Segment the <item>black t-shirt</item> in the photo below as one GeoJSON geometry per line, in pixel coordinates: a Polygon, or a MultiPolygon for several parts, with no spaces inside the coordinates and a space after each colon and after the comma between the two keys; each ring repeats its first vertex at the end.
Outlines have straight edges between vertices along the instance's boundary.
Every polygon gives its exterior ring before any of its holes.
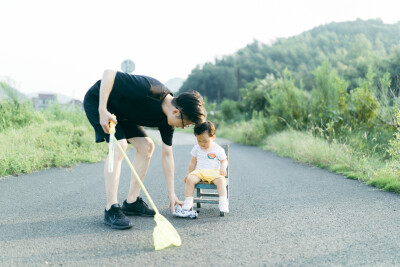
{"type": "MultiPolygon", "coordinates": [[[[113,86],[108,100],[107,107],[111,107],[119,121],[126,119],[137,125],[152,127],[158,127],[160,132],[161,137],[164,143],[168,145],[172,145],[172,140],[174,128],[168,124],[167,118],[163,112],[161,105],[163,101],[168,94],[172,94],[162,83],[155,79],[150,77],[138,75],[133,75],[122,72],[117,72],[115,78],[113,86]]],[[[89,91],[90,94],[98,99],[99,97],[100,85],[101,81],[98,81],[89,91]]]]}

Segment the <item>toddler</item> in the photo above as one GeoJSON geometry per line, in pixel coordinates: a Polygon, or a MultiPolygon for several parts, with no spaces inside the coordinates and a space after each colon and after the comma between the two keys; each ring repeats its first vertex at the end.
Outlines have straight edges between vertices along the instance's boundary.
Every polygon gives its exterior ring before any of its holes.
{"type": "Polygon", "coordinates": [[[229,205],[227,197],[226,181],[227,157],[223,148],[214,142],[215,138],[215,128],[212,122],[206,121],[198,125],[194,129],[194,133],[197,139],[197,143],[191,151],[192,158],[189,166],[188,173],[185,178],[186,185],[185,194],[186,197],[182,209],[185,210],[190,210],[193,205],[193,200],[194,186],[201,181],[212,183],[216,185],[219,197],[219,208],[221,212],[229,213],[229,205]]]}

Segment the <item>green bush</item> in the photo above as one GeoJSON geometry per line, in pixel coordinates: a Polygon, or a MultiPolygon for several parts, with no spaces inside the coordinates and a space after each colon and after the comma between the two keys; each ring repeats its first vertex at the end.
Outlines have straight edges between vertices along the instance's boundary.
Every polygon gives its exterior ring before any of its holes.
{"type": "Polygon", "coordinates": [[[346,110],[347,89],[348,83],[341,79],[339,77],[336,70],[332,68],[329,62],[325,61],[322,66],[318,67],[314,72],[315,80],[316,85],[311,94],[311,123],[320,127],[326,126],[329,123],[335,127],[337,127],[343,123],[343,114],[346,110]]]}
{"type": "Polygon", "coordinates": [[[240,120],[241,116],[241,115],[238,102],[229,99],[225,99],[221,102],[220,106],[221,114],[221,119],[225,121],[230,121],[234,120],[236,121],[240,120]]]}
{"type": "Polygon", "coordinates": [[[14,99],[6,101],[0,102],[0,132],[1,132],[9,128],[21,128],[33,123],[39,123],[44,121],[44,117],[40,114],[35,111],[32,106],[30,102],[26,101],[26,102],[21,103],[14,99]]]}
{"type": "Polygon", "coordinates": [[[70,122],[74,125],[80,125],[87,122],[87,118],[84,112],[78,107],[77,107],[70,105],[62,105],[56,102],[51,105],[42,111],[41,112],[46,119],[46,120],[51,121],[66,121],[70,122]]]}
{"type": "Polygon", "coordinates": [[[353,126],[361,125],[362,124],[372,126],[376,123],[376,117],[379,105],[378,101],[368,88],[364,86],[364,87],[357,88],[352,91],[350,95],[349,111],[351,116],[350,117],[350,121],[353,126]]]}
{"type": "Polygon", "coordinates": [[[103,159],[106,156],[107,146],[103,145],[99,145],[94,142],[94,132],[83,111],[77,108],[70,106],[63,106],[57,103],[42,111],[35,111],[30,102],[19,102],[15,97],[0,103],[0,145],[1,149],[0,158],[0,176],[3,176],[22,173],[29,173],[33,171],[51,167],[69,166],[83,162],[96,162],[103,159]]]}
{"type": "Polygon", "coordinates": [[[398,162],[400,161],[400,109],[399,109],[396,115],[396,116],[398,120],[398,127],[396,131],[393,135],[393,139],[389,141],[389,146],[387,150],[392,159],[398,162]]]}
{"type": "Polygon", "coordinates": [[[271,127],[268,120],[267,120],[262,113],[254,112],[253,113],[252,119],[248,121],[242,121],[231,123],[223,123],[219,130],[218,128],[217,134],[224,137],[234,141],[240,143],[248,145],[260,145],[268,134],[268,131],[271,127]]]}
{"type": "Polygon", "coordinates": [[[249,116],[251,116],[253,111],[261,112],[265,113],[270,104],[268,101],[268,95],[276,86],[276,81],[273,74],[267,74],[266,78],[261,80],[257,79],[252,82],[247,84],[245,88],[241,89],[242,102],[241,103],[245,112],[248,112],[249,116]]]}
{"type": "Polygon", "coordinates": [[[308,107],[310,96],[306,91],[298,89],[295,85],[290,73],[286,68],[283,73],[283,78],[276,81],[276,85],[267,95],[267,99],[270,105],[266,107],[267,115],[272,118],[276,123],[277,130],[280,130],[288,126],[293,126],[297,128],[303,128],[307,122],[308,116],[308,107]]]}

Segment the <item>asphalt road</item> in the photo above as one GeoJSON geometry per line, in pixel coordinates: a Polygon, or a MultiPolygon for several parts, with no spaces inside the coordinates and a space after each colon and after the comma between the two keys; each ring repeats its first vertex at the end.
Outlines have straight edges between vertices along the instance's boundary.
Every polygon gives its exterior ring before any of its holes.
{"type": "MultiPolygon", "coordinates": [[[[218,266],[383,266],[400,265],[400,195],[382,191],[336,174],[292,161],[254,147],[230,144],[230,213],[220,218],[217,205],[204,205],[197,220],[175,218],[167,208],[168,203],[160,158],[161,146],[156,147],[145,184],[161,213],[175,226],[182,239],[182,247],[154,251],[152,243],[152,231],[156,222],[151,218],[132,217],[134,228],[124,231],[114,230],[102,224],[105,199],[103,176],[103,163],[83,164],[70,168],[55,168],[15,177],[0,178],[0,266],[41,266],[45,265],[82,266],[218,266]]],[[[189,153],[194,141],[191,135],[177,134],[175,138],[174,154],[176,163],[176,193],[183,201],[184,193],[183,179],[190,159],[189,153]]],[[[121,179],[119,199],[121,203],[125,199],[128,189],[130,173],[128,166],[124,163],[121,179]]]]}

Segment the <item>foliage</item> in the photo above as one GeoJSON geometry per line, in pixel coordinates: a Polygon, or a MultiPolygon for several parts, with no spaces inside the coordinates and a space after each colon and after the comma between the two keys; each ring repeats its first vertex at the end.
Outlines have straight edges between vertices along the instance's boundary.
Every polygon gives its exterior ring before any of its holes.
{"type": "Polygon", "coordinates": [[[218,130],[218,135],[220,135],[230,139],[236,142],[248,145],[260,145],[263,141],[269,132],[270,128],[269,121],[265,118],[263,114],[258,112],[254,111],[251,119],[244,121],[245,120],[235,122],[230,124],[224,122],[218,130]]]}
{"type": "Polygon", "coordinates": [[[336,70],[332,68],[330,62],[326,61],[314,71],[315,81],[316,84],[311,93],[312,100],[311,107],[311,119],[313,123],[321,127],[326,125],[328,123],[339,124],[343,122],[343,115],[346,111],[347,86],[348,86],[347,82],[340,78],[336,70]]]}
{"type": "Polygon", "coordinates": [[[352,125],[363,124],[368,125],[372,127],[377,121],[375,121],[378,110],[379,104],[376,98],[371,91],[370,83],[366,82],[360,87],[354,89],[351,93],[349,101],[349,112],[351,116],[350,119],[352,125]]]}
{"type": "Polygon", "coordinates": [[[230,121],[234,120],[236,121],[240,120],[241,116],[241,114],[238,102],[228,99],[224,99],[220,105],[220,110],[222,118],[225,121],[230,121]]]}
{"type": "Polygon", "coordinates": [[[0,177],[3,176],[22,173],[29,173],[37,170],[51,167],[68,166],[83,162],[95,162],[104,158],[106,154],[107,146],[98,146],[93,140],[93,133],[91,128],[88,124],[80,125],[76,125],[67,121],[60,121],[54,122],[46,121],[39,124],[34,123],[21,128],[16,129],[10,128],[0,133],[0,147],[2,147],[2,152],[0,155],[0,177]]]}
{"type": "Polygon", "coordinates": [[[301,128],[305,125],[307,119],[309,96],[308,92],[298,89],[295,85],[289,70],[285,69],[282,74],[282,78],[276,81],[275,87],[266,95],[269,106],[266,107],[267,113],[271,118],[272,120],[281,121],[277,125],[278,129],[283,129],[286,125],[301,128]]]}
{"type": "Polygon", "coordinates": [[[1,132],[9,128],[21,128],[28,125],[32,123],[39,123],[44,121],[44,117],[39,113],[35,112],[30,102],[20,102],[16,99],[12,99],[10,100],[6,100],[0,103],[0,132],[1,132]]]}
{"type": "Polygon", "coordinates": [[[70,105],[66,106],[64,106],[56,102],[51,105],[47,108],[42,111],[43,116],[49,121],[66,121],[70,122],[74,125],[81,125],[87,123],[87,118],[85,114],[79,107],[70,105]]]}
{"type": "Polygon", "coordinates": [[[206,63],[203,67],[197,66],[192,72],[189,79],[185,80],[179,92],[187,91],[193,89],[197,91],[204,96],[214,101],[221,102],[222,99],[225,98],[237,99],[237,92],[234,71],[230,68],[225,68],[220,66],[216,66],[210,63],[206,63]]]}
{"type": "Polygon", "coordinates": [[[0,103],[0,146],[3,150],[0,154],[0,177],[3,176],[31,172],[45,168],[63,166],[69,166],[83,162],[95,162],[105,158],[107,147],[97,145],[94,141],[93,131],[82,110],[71,107],[55,104],[43,111],[35,111],[29,101],[21,102],[16,98],[13,97],[0,103]]]}
{"type": "MultiPolygon", "coordinates": [[[[400,24],[384,24],[380,19],[375,20],[359,20],[347,22],[333,23],[317,27],[300,35],[288,38],[281,38],[268,45],[256,40],[242,49],[231,55],[223,56],[194,69],[181,88],[180,92],[192,89],[198,90],[211,101],[220,103],[224,97],[234,100],[240,100],[239,91],[257,79],[264,79],[267,74],[272,74],[278,79],[286,67],[291,73],[297,87],[311,91],[316,83],[313,71],[325,61],[329,61],[338,74],[346,80],[348,88],[351,90],[360,86],[358,82],[360,78],[365,79],[370,67],[378,78],[387,71],[392,74],[391,79],[396,87],[400,85],[398,75],[400,67],[400,24]]],[[[375,86],[379,83],[377,78],[372,81],[375,86]]]]}
{"type": "Polygon", "coordinates": [[[398,126],[397,130],[394,134],[394,138],[389,142],[389,147],[387,151],[392,158],[394,160],[398,162],[400,159],[400,109],[399,109],[396,115],[397,118],[399,122],[398,121],[398,126]]]}
{"type": "Polygon", "coordinates": [[[273,74],[269,74],[263,79],[257,79],[253,82],[249,83],[243,88],[241,89],[241,93],[242,99],[241,103],[246,114],[251,114],[251,110],[259,112],[266,114],[267,108],[270,107],[270,103],[268,101],[268,96],[273,89],[276,83],[276,81],[273,74]]]}

